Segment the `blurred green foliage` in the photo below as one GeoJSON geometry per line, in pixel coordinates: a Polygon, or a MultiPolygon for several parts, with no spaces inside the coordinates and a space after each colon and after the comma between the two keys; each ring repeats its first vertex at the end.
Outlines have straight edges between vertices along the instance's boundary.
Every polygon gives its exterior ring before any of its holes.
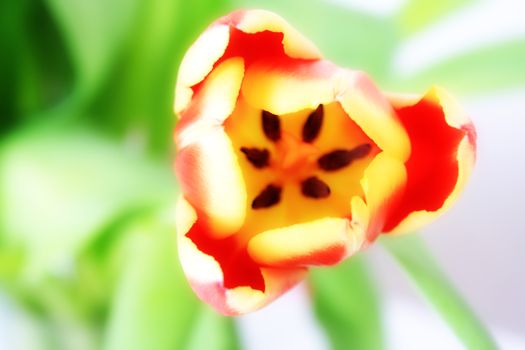
{"type": "MultiPolygon", "coordinates": [[[[449,59],[415,75],[398,78],[392,68],[393,58],[403,41],[447,14],[474,1],[409,1],[393,16],[377,16],[328,1],[226,0],[7,0],[0,2],[0,289],[37,318],[42,338],[36,342],[43,349],[233,349],[239,346],[232,320],[219,316],[197,301],[189,289],[178,266],[174,243],[173,204],[178,191],[171,172],[173,115],[172,104],[177,67],[184,52],[211,21],[237,7],[264,7],[280,14],[319,45],[326,57],[340,64],[368,71],[380,85],[406,90],[413,88],[422,90],[435,80],[464,93],[476,93],[525,83],[522,64],[525,60],[524,39],[475,50],[449,59]]],[[[314,271],[311,280],[316,314],[335,348],[382,348],[378,296],[366,266],[366,257],[359,257],[337,268],[314,271]]]]}
{"type": "Polygon", "coordinates": [[[374,350],[383,348],[382,331],[379,296],[371,277],[371,271],[368,267],[362,253],[326,271],[312,268],[310,282],[312,289],[314,309],[320,322],[327,334],[334,350],[343,350],[348,349],[350,344],[353,349],[363,349],[374,350]]]}
{"type": "Polygon", "coordinates": [[[411,86],[423,88],[430,80],[442,86],[452,86],[456,92],[466,94],[479,94],[508,87],[525,85],[525,69],[520,68],[525,60],[525,38],[519,38],[496,44],[489,47],[482,47],[446,59],[421,71],[416,75],[400,79],[399,84],[406,86],[411,86]]]}
{"type": "Polygon", "coordinates": [[[0,124],[0,135],[28,120],[35,114],[60,102],[69,92],[72,88],[72,65],[65,51],[65,46],[55,22],[51,19],[48,7],[41,1],[19,0],[7,0],[0,3],[0,101],[2,122],[0,124]]]}
{"type": "Polygon", "coordinates": [[[435,308],[467,349],[478,349],[489,350],[498,349],[496,343],[481,323],[474,315],[468,304],[459,296],[452,285],[441,271],[437,263],[431,255],[420,253],[425,251],[424,243],[415,235],[406,235],[399,237],[381,237],[381,241],[387,249],[416,283],[428,300],[432,302],[435,308]]]}
{"type": "Polygon", "coordinates": [[[416,33],[423,28],[433,23],[442,16],[446,15],[454,10],[459,9],[467,5],[476,1],[477,0],[443,0],[439,1],[429,0],[408,0],[401,10],[397,17],[397,23],[400,29],[400,33],[404,36],[416,33]]]}

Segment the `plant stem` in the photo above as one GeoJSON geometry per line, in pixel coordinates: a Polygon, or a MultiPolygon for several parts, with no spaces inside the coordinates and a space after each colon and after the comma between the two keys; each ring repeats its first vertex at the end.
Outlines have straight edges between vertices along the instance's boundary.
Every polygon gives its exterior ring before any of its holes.
{"type": "Polygon", "coordinates": [[[403,237],[387,238],[382,238],[381,241],[388,251],[411,277],[427,300],[431,303],[458,337],[468,349],[484,350],[497,349],[495,342],[490,334],[442,271],[421,238],[416,235],[408,235],[403,237]]]}

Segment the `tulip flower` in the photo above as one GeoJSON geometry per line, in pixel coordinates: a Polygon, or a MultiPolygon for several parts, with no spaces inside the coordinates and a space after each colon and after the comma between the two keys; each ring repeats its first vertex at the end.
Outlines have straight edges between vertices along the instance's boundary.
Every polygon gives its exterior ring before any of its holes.
{"type": "Polygon", "coordinates": [[[235,11],[212,24],[188,50],[181,64],[176,88],[175,111],[180,118],[175,131],[176,153],[175,169],[183,193],[177,207],[177,224],[179,257],[188,280],[197,295],[223,314],[236,315],[253,311],[267,304],[303,279],[309,267],[334,265],[368,246],[381,234],[412,231],[436,217],[456,199],[472,168],[475,156],[475,131],[465,114],[443,89],[433,88],[423,96],[390,95],[382,93],[365,73],[339,67],[322,57],[318,49],[279,16],[263,10],[235,11]]]}

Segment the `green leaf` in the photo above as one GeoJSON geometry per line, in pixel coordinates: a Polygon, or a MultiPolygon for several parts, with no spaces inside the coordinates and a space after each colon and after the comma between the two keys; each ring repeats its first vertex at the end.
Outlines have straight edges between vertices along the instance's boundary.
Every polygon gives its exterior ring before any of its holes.
{"type": "Polygon", "coordinates": [[[440,269],[438,265],[419,236],[413,235],[398,237],[382,237],[381,242],[410,276],[423,294],[439,313],[463,343],[467,349],[493,350],[497,348],[493,339],[486,329],[477,318],[472,310],[455,289],[440,269]]]}
{"type": "Polygon", "coordinates": [[[5,129],[9,129],[26,120],[37,112],[54,104],[69,93],[72,81],[71,76],[72,68],[64,49],[64,40],[58,31],[54,22],[50,17],[47,7],[40,1],[22,0],[18,1],[1,1],[0,6],[0,82],[0,101],[2,120],[0,127],[0,134],[5,129]]]}
{"type": "Polygon", "coordinates": [[[214,20],[230,9],[228,0],[197,0],[193,1],[169,0],[151,0],[141,3],[141,10],[131,36],[132,37],[118,63],[113,71],[107,85],[99,92],[97,103],[97,124],[106,126],[120,133],[132,132],[141,136],[149,150],[166,155],[171,148],[172,139],[171,135],[175,119],[173,115],[173,103],[175,82],[179,63],[185,51],[203,30],[214,20]]]}
{"type": "Polygon", "coordinates": [[[182,349],[187,350],[199,350],[203,349],[210,350],[233,350],[240,349],[233,318],[220,315],[206,305],[201,304],[191,329],[188,339],[182,349]]]}
{"type": "Polygon", "coordinates": [[[458,93],[469,94],[481,93],[509,87],[525,86],[525,71],[522,66],[525,61],[525,39],[521,38],[517,40],[501,43],[491,46],[478,49],[450,58],[412,76],[406,78],[399,83],[401,87],[407,90],[412,89],[423,91],[432,83],[444,86],[458,93]]]}
{"type": "Polygon", "coordinates": [[[82,246],[114,217],[128,211],[157,204],[175,195],[175,184],[167,164],[161,166],[98,134],[87,128],[37,128],[16,134],[0,146],[0,249],[13,249],[24,256],[24,265],[17,278],[35,283],[45,275],[68,276],[69,266],[82,246]]]}
{"type": "Polygon", "coordinates": [[[112,1],[94,0],[46,0],[48,6],[60,27],[65,38],[73,61],[76,68],[78,82],[79,94],[83,96],[92,94],[103,80],[116,56],[124,43],[141,3],[137,0],[116,0],[112,1]]]}
{"type": "Polygon", "coordinates": [[[398,14],[397,19],[401,28],[403,33],[406,35],[412,34],[433,23],[437,20],[451,12],[478,0],[442,0],[438,1],[430,0],[409,0],[406,3],[398,14]]]}
{"type": "Polygon", "coordinates": [[[199,349],[222,350],[237,349],[237,342],[231,319],[219,315],[198,301],[189,287],[180,269],[175,250],[175,234],[172,228],[158,228],[159,218],[152,218],[147,222],[137,225],[129,235],[124,266],[118,288],[114,296],[103,348],[107,350],[118,350],[122,349],[133,350],[151,349],[160,350],[182,349],[195,350],[199,349]]]}
{"type": "Polygon", "coordinates": [[[281,16],[317,45],[326,58],[341,65],[356,69],[364,70],[380,82],[386,77],[394,50],[398,42],[398,38],[394,22],[389,18],[370,15],[357,10],[327,1],[317,0],[306,1],[298,0],[285,1],[279,0],[245,0],[239,2],[242,6],[259,7],[273,11],[281,16]]]}
{"type": "Polygon", "coordinates": [[[310,280],[312,287],[313,299],[316,315],[329,336],[333,349],[381,349],[383,344],[378,298],[375,287],[370,278],[370,271],[368,270],[362,255],[358,255],[339,265],[328,269],[312,269],[310,280]]]}
{"type": "Polygon", "coordinates": [[[135,227],[136,233],[131,233],[132,237],[127,244],[128,255],[125,261],[125,266],[112,301],[111,312],[103,343],[103,349],[110,350],[125,349],[130,350],[137,349],[177,349],[185,337],[188,330],[188,325],[191,321],[197,308],[197,302],[189,289],[176,260],[173,232],[163,232],[156,229],[154,224],[135,227]]]}

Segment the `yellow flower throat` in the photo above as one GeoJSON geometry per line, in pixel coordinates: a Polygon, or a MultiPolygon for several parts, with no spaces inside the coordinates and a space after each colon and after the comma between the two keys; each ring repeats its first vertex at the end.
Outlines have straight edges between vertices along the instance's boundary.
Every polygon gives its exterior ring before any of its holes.
{"type": "Polygon", "coordinates": [[[233,113],[225,123],[225,129],[230,138],[238,158],[245,182],[248,197],[246,221],[241,231],[253,236],[265,230],[327,217],[351,217],[350,202],[352,196],[362,195],[360,180],[367,165],[379,151],[377,147],[348,116],[337,102],[318,106],[314,109],[309,109],[278,116],[266,111],[253,108],[240,97],[233,113]]]}

